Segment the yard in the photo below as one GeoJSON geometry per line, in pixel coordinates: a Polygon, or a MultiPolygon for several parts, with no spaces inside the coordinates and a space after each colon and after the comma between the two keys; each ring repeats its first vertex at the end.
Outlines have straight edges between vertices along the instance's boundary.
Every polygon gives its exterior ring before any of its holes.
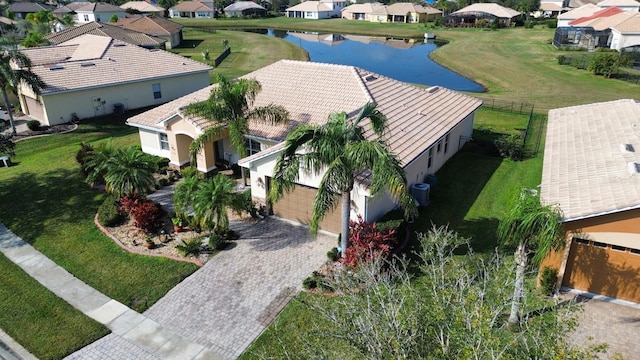
{"type": "MultiPolygon", "coordinates": [[[[122,250],[96,228],[93,218],[105,192],[92,189],[85,184],[74,157],[82,142],[95,142],[111,137],[116,147],[138,144],[137,130],[124,125],[125,116],[84,120],[74,133],[29,139],[17,143],[15,161],[18,165],[0,170],[0,204],[0,221],[19,236],[74,275],[105,294],[138,311],[144,311],[178,283],[198,268],[193,264],[130,254],[122,250]]],[[[31,279],[2,256],[0,262],[4,286],[1,291],[15,292],[9,296],[0,295],[0,327],[40,358],[59,358],[105,334],[108,330],[79,313],[31,279]]]]}

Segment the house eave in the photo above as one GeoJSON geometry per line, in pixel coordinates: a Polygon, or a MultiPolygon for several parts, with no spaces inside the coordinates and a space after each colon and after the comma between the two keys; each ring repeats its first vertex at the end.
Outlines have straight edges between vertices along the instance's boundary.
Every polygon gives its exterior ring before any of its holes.
{"type": "Polygon", "coordinates": [[[640,209],[640,204],[636,204],[636,205],[620,208],[610,210],[606,211],[600,212],[584,215],[573,217],[567,217],[563,219],[564,223],[582,220],[604,216],[631,210],[640,209]]]}

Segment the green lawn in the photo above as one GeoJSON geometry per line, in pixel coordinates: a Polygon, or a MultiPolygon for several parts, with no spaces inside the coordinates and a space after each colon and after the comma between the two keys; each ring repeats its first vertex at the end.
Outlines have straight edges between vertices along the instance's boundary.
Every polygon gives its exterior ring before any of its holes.
{"type": "MultiPolygon", "coordinates": [[[[25,140],[17,143],[15,161],[18,165],[0,169],[0,203],[12,205],[0,207],[0,221],[18,235],[68,271],[106,295],[140,311],[144,311],[184,278],[197,269],[194,264],[131,254],[121,249],[97,229],[93,222],[93,218],[104,196],[103,192],[88,187],[84,182],[74,157],[81,142],[93,142],[111,137],[116,146],[138,144],[137,129],[124,125],[125,116],[84,120],[77,131],[71,133],[25,140]]],[[[38,338],[49,336],[45,332],[29,331],[28,335],[19,335],[29,329],[22,324],[41,322],[36,312],[25,312],[16,317],[2,318],[0,325],[7,333],[18,338],[33,337],[33,341],[24,344],[30,351],[44,353],[50,350],[46,347],[40,348],[37,344],[45,344],[44,340],[38,338]]],[[[67,337],[61,336],[57,349],[72,350],[96,338],[96,330],[67,337]]],[[[53,319],[48,323],[41,324],[64,334],[75,329],[68,329],[79,315],[69,310],[67,319],[53,319]]],[[[25,301],[18,297],[2,298],[2,309],[22,308],[25,301]]],[[[19,270],[13,268],[3,273],[3,281],[15,282],[25,275],[19,270]]],[[[25,292],[39,293],[45,291],[37,282],[25,282],[25,292]]],[[[57,309],[63,309],[65,304],[61,299],[54,297],[45,301],[57,309]]],[[[49,305],[40,303],[41,296],[33,296],[30,306],[38,309],[49,305]]],[[[61,318],[65,316],[65,312],[61,311],[55,316],[61,318]]]]}

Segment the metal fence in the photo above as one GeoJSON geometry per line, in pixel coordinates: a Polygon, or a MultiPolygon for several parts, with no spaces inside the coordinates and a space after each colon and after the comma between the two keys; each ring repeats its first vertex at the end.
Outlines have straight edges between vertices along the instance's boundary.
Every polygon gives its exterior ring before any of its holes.
{"type": "Polygon", "coordinates": [[[509,101],[490,99],[483,99],[483,107],[493,110],[498,110],[505,111],[522,115],[522,114],[533,113],[535,105],[534,104],[514,101],[509,101]]]}

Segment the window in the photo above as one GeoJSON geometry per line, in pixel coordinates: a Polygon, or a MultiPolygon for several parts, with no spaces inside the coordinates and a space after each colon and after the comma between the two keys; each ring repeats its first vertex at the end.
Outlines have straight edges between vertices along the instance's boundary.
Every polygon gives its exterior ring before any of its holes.
{"type": "Polygon", "coordinates": [[[440,140],[439,142],[438,140],[437,147],[437,153],[440,153],[441,152],[442,144],[442,140],[440,140]]]}
{"type": "Polygon", "coordinates": [[[246,148],[248,156],[252,155],[261,151],[261,145],[258,141],[251,139],[247,139],[245,143],[246,148]]]}
{"type": "Polygon", "coordinates": [[[306,12],[305,17],[308,18],[313,18],[313,12],[306,12]]]}
{"type": "Polygon", "coordinates": [[[169,150],[169,143],[167,134],[165,134],[161,133],[160,135],[159,133],[160,143],[160,148],[163,150],[169,150]]]}
{"type": "Polygon", "coordinates": [[[574,238],[575,242],[578,244],[587,245],[589,244],[589,240],[578,238],[574,238]]]}
{"type": "Polygon", "coordinates": [[[626,247],[617,245],[611,245],[611,248],[614,250],[625,252],[626,252],[626,247]]]}
{"type": "Polygon", "coordinates": [[[89,19],[89,15],[87,14],[85,14],[84,17],[83,16],[85,22],[89,22],[90,21],[89,19]]]}
{"type": "Polygon", "coordinates": [[[153,84],[152,87],[154,99],[159,99],[162,97],[161,92],[160,84],[159,83],[157,84],[153,84]]]}
{"type": "Polygon", "coordinates": [[[640,255],[640,250],[638,249],[636,249],[630,248],[630,252],[633,254],[640,255]]]}
{"type": "Polygon", "coordinates": [[[449,145],[449,140],[450,136],[448,133],[445,137],[444,149],[444,153],[447,153],[449,145]]]}
{"type": "Polygon", "coordinates": [[[433,153],[433,148],[430,148],[428,154],[428,168],[430,168],[432,167],[433,153]]]}
{"type": "Polygon", "coordinates": [[[593,245],[597,247],[606,248],[607,246],[607,244],[601,242],[597,242],[595,241],[594,240],[593,245]]]}

